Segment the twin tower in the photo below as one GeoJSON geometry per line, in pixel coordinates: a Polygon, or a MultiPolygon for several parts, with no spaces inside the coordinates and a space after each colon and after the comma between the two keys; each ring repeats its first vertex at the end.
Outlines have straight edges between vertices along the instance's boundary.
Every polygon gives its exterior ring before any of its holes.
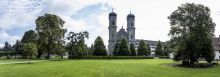
{"type": "Polygon", "coordinates": [[[127,15],[127,31],[122,27],[117,33],[117,15],[116,13],[112,11],[113,12],[109,13],[109,28],[108,26],[109,32],[109,38],[108,43],[109,41],[108,48],[108,55],[114,55],[111,53],[113,53],[115,45],[117,42],[118,41],[119,41],[124,38],[126,38],[127,39],[129,44],[133,43],[135,46],[135,40],[136,42],[135,37],[135,18],[134,14],[131,14],[131,13],[127,15]]]}

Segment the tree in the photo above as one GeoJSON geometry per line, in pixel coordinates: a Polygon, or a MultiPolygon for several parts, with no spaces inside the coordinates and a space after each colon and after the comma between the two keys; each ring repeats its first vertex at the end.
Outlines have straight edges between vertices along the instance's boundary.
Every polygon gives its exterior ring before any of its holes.
{"type": "Polygon", "coordinates": [[[95,41],[94,44],[94,48],[93,55],[100,56],[102,56],[107,55],[107,51],[102,38],[99,36],[98,36],[95,41]]]}
{"type": "Polygon", "coordinates": [[[21,43],[27,43],[31,42],[36,43],[37,39],[38,39],[37,36],[37,35],[34,30],[28,30],[30,31],[26,31],[23,36],[21,40],[21,43]]]}
{"type": "Polygon", "coordinates": [[[123,56],[129,56],[130,54],[130,50],[128,45],[129,45],[127,41],[127,39],[123,38],[121,41],[120,45],[119,43],[119,48],[118,55],[123,56]]]}
{"type": "Polygon", "coordinates": [[[155,54],[158,56],[161,56],[163,54],[162,45],[160,41],[158,41],[157,46],[155,50],[155,54]]]}
{"type": "Polygon", "coordinates": [[[150,55],[151,53],[151,49],[148,43],[146,43],[147,49],[147,55],[150,55]]]}
{"type": "MultiPolygon", "coordinates": [[[[23,44],[27,43],[31,43],[31,42],[35,44],[36,44],[38,37],[35,31],[33,30],[29,30],[25,32],[21,40],[20,47],[22,48],[23,44]]],[[[42,51],[38,51],[39,55],[43,54],[42,53],[42,51]]],[[[27,52],[21,52],[21,54],[25,54],[27,52]]],[[[21,56],[25,57],[27,56],[23,55],[21,56]]],[[[20,50],[23,51],[21,48],[20,50]]],[[[17,47],[19,47],[18,45],[17,47]]],[[[18,44],[19,46],[19,43],[18,44]]],[[[39,58],[40,58],[40,57],[39,56],[39,58]]]]}
{"type": "Polygon", "coordinates": [[[93,55],[94,47],[94,45],[92,44],[89,49],[88,54],[89,55],[93,55]]]}
{"type": "Polygon", "coordinates": [[[17,40],[13,47],[14,47],[14,50],[17,55],[22,55],[22,46],[23,46],[20,40],[17,40]]]}
{"type": "Polygon", "coordinates": [[[6,40],[4,47],[3,46],[3,51],[12,51],[12,47],[6,40]]]}
{"type": "Polygon", "coordinates": [[[171,29],[169,33],[172,42],[175,46],[178,55],[176,59],[181,59],[183,64],[193,64],[199,60],[199,58],[204,58],[207,62],[211,63],[211,62],[214,58],[214,53],[212,45],[212,39],[215,28],[215,24],[210,16],[210,12],[211,13],[209,8],[200,4],[188,3],[184,4],[182,4],[182,5],[178,7],[178,9],[173,12],[172,13],[168,18],[170,21],[171,29]]]}
{"type": "Polygon", "coordinates": [[[70,32],[68,35],[67,39],[70,41],[67,45],[67,50],[69,54],[69,56],[70,58],[76,56],[82,56],[87,55],[88,50],[86,45],[85,42],[85,38],[89,38],[89,33],[86,31],[82,32],[76,33],[73,32],[70,32]]]}
{"type": "Polygon", "coordinates": [[[119,43],[118,41],[115,45],[113,53],[113,55],[118,56],[119,56],[118,52],[119,54],[119,43]]]}
{"type": "Polygon", "coordinates": [[[149,48],[148,44],[145,43],[144,40],[141,40],[139,44],[138,49],[137,48],[138,54],[137,55],[141,56],[146,55],[144,56],[150,55],[150,52],[148,46],[149,48]]]}
{"type": "Polygon", "coordinates": [[[164,56],[168,56],[169,53],[173,52],[171,49],[171,47],[169,41],[166,41],[163,46],[163,51],[162,55],[164,56]]]}
{"type": "Polygon", "coordinates": [[[133,43],[131,43],[130,46],[131,56],[136,56],[136,51],[135,47],[133,43]]]}
{"type": "Polygon", "coordinates": [[[37,56],[37,48],[36,44],[35,44],[31,42],[29,43],[25,43],[23,47],[22,47],[24,54],[22,55],[26,56],[26,59],[28,56],[29,60],[29,64],[30,63],[30,59],[34,56],[37,56]]]}
{"type": "Polygon", "coordinates": [[[60,45],[63,45],[64,43],[64,37],[66,30],[67,29],[63,29],[63,26],[65,22],[58,16],[53,14],[45,14],[42,16],[38,17],[36,21],[35,20],[37,33],[39,37],[37,44],[38,44],[39,51],[42,51],[47,54],[46,58],[49,59],[51,54],[52,53],[57,51],[53,50],[56,47],[60,45]]]}

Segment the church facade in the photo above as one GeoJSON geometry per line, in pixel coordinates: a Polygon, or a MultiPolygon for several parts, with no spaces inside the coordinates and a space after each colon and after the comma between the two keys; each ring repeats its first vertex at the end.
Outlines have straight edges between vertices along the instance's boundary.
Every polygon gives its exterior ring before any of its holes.
{"type": "MultiPolygon", "coordinates": [[[[108,43],[109,41],[108,48],[108,55],[113,55],[113,53],[115,45],[117,42],[118,41],[124,38],[126,38],[127,39],[129,44],[133,43],[135,46],[137,48],[139,44],[140,40],[135,38],[135,15],[131,13],[127,15],[127,27],[126,31],[123,27],[118,31],[117,30],[117,15],[116,13],[112,11],[113,12],[109,13],[109,28],[108,26],[109,32],[109,38],[108,43]]],[[[156,48],[157,42],[158,41],[145,40],[146,43],[148,43],[152,51],[153,50],[156,48]]]]}
{"type": "MultiPolygon", "coordinates": [[[[108,50],[108,55],[113,55],[113,53],[115,45],[117,42],[118,41],[124,38],[126,38],[127,39],[129,44],[133,43],[135,46],[137,48],[139,44],[140,40],[141,39],[136,39],[135,36],[135,15],[130,13],[129,15],[128,13],[126,20],[127,18],[127,27],[126,31],[123,27],[118,31],[117,30],[117,15],[116,13],[112,11],[113,12],[109,13],[109,28],[108,26],[109,31],[108,50]]],[[[213,47],[214,47],[215,59],[220,59],[220,36],[218,37],[213,37],[213,39],[212,43],[213,47]]],[[[157,43],[158,41],[147,40],[143,40],[150,46],[151,52],[152,50],[151,55],[154,55],[154,52],[153,52],[156,48],[157,43]]],[[[173,53],[170,53],[171,58],[173,58],[173,53]]]]}

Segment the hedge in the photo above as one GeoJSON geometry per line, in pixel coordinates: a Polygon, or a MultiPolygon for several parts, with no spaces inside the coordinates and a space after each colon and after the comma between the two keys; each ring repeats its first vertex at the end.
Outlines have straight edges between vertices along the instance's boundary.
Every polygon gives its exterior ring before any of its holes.
{"type": "Polygon", "coordinates": [[[152,59],[155,57],[141,56],[78,56],[70,57],[69,55],[69,59],[152,59]]]}
{"type": "Polygon", "coordinates": [[[159,59],[170,59],[170,57],[168,56],[160,56],[159,59]]]}

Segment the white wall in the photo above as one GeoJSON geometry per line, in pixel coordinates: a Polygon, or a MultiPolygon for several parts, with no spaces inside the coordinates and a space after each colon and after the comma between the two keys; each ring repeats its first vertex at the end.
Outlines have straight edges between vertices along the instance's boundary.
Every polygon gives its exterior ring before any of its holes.
{"type": "Polygon", "coordinates": [[[220,54],[219,51],[214,51],[215,55],[215,59],[219,59],[220,54]]]}
{"type": "Polygon", "coordinates": [[[174,57],[174,52],[170,53],[169,54],[170,59],[173,59],[174,57]]]}

